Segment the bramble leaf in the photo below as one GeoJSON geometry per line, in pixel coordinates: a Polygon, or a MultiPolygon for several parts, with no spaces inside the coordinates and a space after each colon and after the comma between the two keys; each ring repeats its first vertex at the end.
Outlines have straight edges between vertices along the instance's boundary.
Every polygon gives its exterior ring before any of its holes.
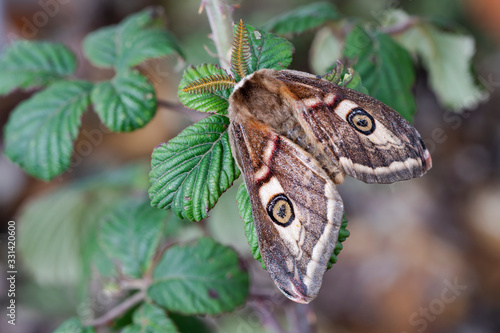
{"type": "MultiPolygon", "coordinates": [[[[409,52],[420,57],[429,75],[429,83],[442,105],[456,111],[475,107],[478,103],[487,99],[488,94],[477,86],[470,68],[475,49],[473,37],[455,32],[447,32],[439,29],[429,22],[422,21],[395,37],[409,52]]],[[[402,11],[395,11],[392,13],[401,23],[411,18],[402,11]]]]}
{"type": "Polygon", "coordinates": [[[12,161],[20,166],[28,173],[34,176],[45,180],[49,180],[60,174],[69,167],[74,142],[78,134],[82,114],[88,107],[90,103],[89,95],[93,85],[84,81],[67,81],[53,83],[51,86],[18,105],[11,115],[5,129],[5,153],[12,161]]]}
{"type": "Polygon", "coordinates": [[[127,326],[120,332],[125,333],[141,333],[145,332],[152,333],[178,333],[179,331],[172,320],[166,315],[164,310],[152,304],[145,303],[136,310],[133,315],[133,324],[127,326]]]}
{"type": "Polygon", "coordinates": [[[250,51],[251,56],[248,61],[249,72],[251,73],[264,68],[275,69],[279,70],[284,69],[289,66],[292,60],[292,56],[295,50],[293,45],[285,39],[277,36],[276,35],[246,24],[246,28],[248,32],[250,51]]]}
{"type": "Polygon", "coordinates": [[[95,111],[106,126],[113,131],[118,132],[129,132],[144,126],[152,119],[156,112],[156,97],[153,85],[142,75],[136,71],[132,70],[127,72],[120,72],[110,81],[106,81],[96,84],[92,92],[91,96],[95,111]]]}
{"type": "Polygon", "coordinates": [[[78,181],[61,186],[50,193],[34,198],[22,211],[19,216],[20,225],[19,230],[19,252],[22,256],[25,270],[33,276],[38,284],[46,286],[64,285],[73,286],[85,280],[90,274],[89,269],[91,265],[98,268],[100,272],[109,271],[109,261],[101,257],[94,257],[98,247],[96,231],[98,227],[98,222],[112,210],[119,203],[147,189],[147,167],[134,165],[116,169],[96,176],[85,177],[78,181]]]}
{"type": "Polygon", "coordinates": [[[261,263],[263,269],[267,269],[266,268],[260,253],[258,244],[258,240],[256,232],[252,215],[252,211],[250,199],[248,192],[246,188],[245,183],[242,183],[239,188],[236,198],[238,209],[239,212],[244,224],[245,235],[247,239],[250,246],[253,257],[261,263]]]}
{"type": "Polygon", "coordinates": [[[94,65],[100,67],[112,67],[116,64],[118,56],[117,54],[116,39],[119,26],[114,25],[99,29],[87,35],[83,41],[82,45],[84,54],[90,61],[94,65]]]}
{"type": "Polygon", "coordinates": [[[45,42],[21,41],[17,41],[5,50],[0,59],[0,95],[5,95],[17,88],[28,89],[46,86],[52,82],[73,74],[76,68],[76,59],[74,53],[62,44],[45,42]]]}
{"type": "Polygon", "coordinates": [[[138,65],[146,60],[155,58],[164,57],[176,53],[182,56],[182,52],[175,38],[164,28],[165,22],[163,11],[156,6],[155,8],[148,8],[127,18],[118,25],[102,28],[88,35],[83,42],[84,53],[94,65],[102,67],[114,67],[119,71],[129,70],[132,67],[138,65]]]}
{"type": "Polygon", "coordinates": [[[278,34],[282,34],[301,33],[320,26],[329,21],[339,20],[340,15],[332,3],[324,2],[317,2],[300,7],[292,11],[279,16],[275,18],[265,25],[263,29],[267,31],[272,31],[278,34]]]}
{"type": "Polygon", "coordinates": [[[186,314],[208,314],[212,315],[233,310],[244,303],[248,294],[249,278],[247,271],[242,269],[236,252],[230,248],[219,244],[209,238],[201,238],[195,244],[186,246],[174,246],[166,251],[153,272],[153,282],[148,291],[148,295],[154,302],[170,311],[186,314]]]}
{"type": "Polygon", "coordinates": [[[76,318],[70,318],[62,323],[53,333],[94,333],[95,329],[92,327],[84,327],[81,322],[80,319],[76,318]]]}
{"type": "Polygon", "coordinates": [[[345,87],[352,89],[365,94],[368,94],[368,90],[366,88],[363,84],[362,80],[358,72],[349,69],[347,73],[344,76],[343,80],[342,80],[345,87]]]}
{"type": "Polygon", "coordinates": [[[374,36],[370,35],[358,25],[349,34],[346,39],[344,49],[344,56],[354,63],[352,67],[359,73],[363,81],[363,84],[368,90],[371,96],[378,99],[394,109],[407,119],[411,121],[416,110],[416,105],[412,91],[412,87],[414,83],[415,77],[412,60],[409,53],[395,42],[391,37],[385,34],[377,32],[374,36]]]}
{"type": "Polygon", "coordinates": [[[340,228],[339,231],[338,239],[333,253],[329,261],[329,263],[327,269],[329,269],[337,262],[339,253],[340,253],[343,248],[343,244],[342,243],[350,236],[350,232],[346,229],[347,227],[348,220],[346,218],[344,213],[342,220],[342,223],[340,228]]]}
{"type": "Polygon", "coordinates": [[[192,221],[198,221],[208,216],[208,211],[213,208],[221,194],[232,185],[233,181],[239,176],[240,172],[232,156],[228,134],[229,119],[224,116],[214,115],[200,121],[186,129],[170,141],[155,148],[152,155],[152,169],[150,175],[151,186],[149,193],[152,205],[164,209],[171,209],[178,217],[188,219],[192,221]]]}
{"type": "Polygon", "coordinates": [[[341,58],[342,54],[343,41],[339,37],[335,35],[333,30],[331,27],[325,26],[317,31],[314,37],[309,53],[309,64],[315,74],[322,75],[330,70],[335,65],[337,60],[341,58]]]}
{"type": "Polygon", "coordinates": [[[130,277],[139,278],[149,269],[152,262],[153,256],[162,237],[167,216],[164,211],[151,207],[149,201],[139,200],[127,201],[117,207],[107,216],[103,220],[100,226],[99,235],[100,245],[109,258],[119,261],[119,266],[123,273],[130,277]]]}

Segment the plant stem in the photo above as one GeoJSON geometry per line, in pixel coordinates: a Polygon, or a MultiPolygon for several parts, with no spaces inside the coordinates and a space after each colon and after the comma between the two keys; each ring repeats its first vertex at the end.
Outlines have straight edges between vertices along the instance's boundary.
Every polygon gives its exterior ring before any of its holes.
{"type": "Polygon", "coordinates": [[[251,306],[255,309],[256,312],[261,314],[261,318],[262,322],[261,323],[263,326],[276,333],[285,333],[285,331],[278,322],[274,316],[274,314],[270,312],[262,302],[258,300],[256,300],[251,302],[251,306]]]}
{"type": "Polygon", "coordinates": [[[187,108],[180,103],[172,102],[164,100],[157,100],[157,103],[158,107],[159,107],[175,111],[183,115],[184,115],[194,122],[196,122],[202,119],[207,117],[207,113],[198,112],[194,110],[187,108]]]}
{"type": "Polygon", "coordinates": [[[397,24],[390,26],[385,27],[380,29],[382,32],[391,35],[396,35],[400,33],[402,33],[412,28],[416,25],[420,23],[419,19],[415,17],[410,17],[407,21],[397,24]]]}
{"type": "Polygon", "coordinates": [[[291,325],[291,329],[290,333],[312,333],[316,330],[314,328],[316,320],[316,317],[310,306],[311,305],[294,304],[285,308],[287,317],[291,325]]]}
{"type": "Polygon", "coordinates": [[[230,5],[228,5],[227,0],[202,0],[201,8],[205,7],[212,32],[212,38],[216,47],[217,52],[221,66],[226,70],[230,70],[230,53],[232,46],[233,33],[232,10],[230,5]]]}
{"type": "Polygon", "coordinates": [[[146,295],[146,291],[139,291],[116,306],[102,316],[85,324],[85,326],[90,326],[95,327],[102,326],[108,323],[114,319],[124,314],[131,308],[137,304],[145,299],[146,295]]]}

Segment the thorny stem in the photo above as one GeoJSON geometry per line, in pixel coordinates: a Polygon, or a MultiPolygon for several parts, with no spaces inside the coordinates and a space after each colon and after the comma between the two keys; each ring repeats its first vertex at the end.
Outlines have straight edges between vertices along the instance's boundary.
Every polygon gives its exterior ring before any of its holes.
{"type": "Polygon", "coordinates": [[[227,0],[202,0],[200,9],[205,8],[212,32],[212,38],[216,47],[217,52],[221,66],[228,71],[230,70],[230,54],[232,46],[233,32],[232,11],[232,7],[228,5],[227,0]]]}

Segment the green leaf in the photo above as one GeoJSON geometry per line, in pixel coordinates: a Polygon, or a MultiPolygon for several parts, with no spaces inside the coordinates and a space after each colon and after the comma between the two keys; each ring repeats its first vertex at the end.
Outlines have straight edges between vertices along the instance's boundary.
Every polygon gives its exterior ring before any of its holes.
{"type": "Polygon", "coordinates": [[[22,167],[25,171],[34,176],[42,179],[49,180],[66,170],[70,165],[70,160],[74,142],[81,124],[81,116],[90,104],[89,94],[92,88],[92,83],[81,81],[73,81],[69,82],[56,82],[50,87],[18,105],[11,115],[5,129],[5,154],[15,163],[22,167]]]}
{"type": "Polygon", "coordinates": [[[121,271],[129,277],[138,278],[142,277],[149,269],[155,252],[160,241],[165,227],[165,221],[167,216],[164,211],[151,207],[149,201],[139,200],[134,200],[120,205],[104,219],[99,232],[99,239],[101,247],[108,256],[114,260],[118,260],[121,271]]]}
{"type": "Polygon", "coordinates": [[[62,323],[53,333],[93,333],[95,332],[94,328],[90,327],[84,327],[81,322],[80,319],[76,318],[70,318],[62,323]]]}
{"type": "Polygon", "coordinates": [[[76,60],[75,56],[68,48],[61,44],[57,43],[25,41],[18,41],[7,48],[0,58],[0,95],[5,95],[17,88],[27,89],[46,86],[52,82],[68,76],[74,73],[76,68],[76,60]]]}
{"type": "Polygon", "coordinates": [[[242,183],[239,188],[236,198],[237,203],[239,212],[244,224],[245,235],[251,248],[251,251],[254,258],[260,262],[263,269],[266,269],[265,265],[262,258],[259,250],[258,239],[254,224],[250,199],[248,192],[246,188],[245,183],[242,183]]]}
{"type": "Polygon", "coordinates": [[[150,174],[151,187],[149,193],[152,205],[164,209],[171,209],[180,218],[184,218],[193,221],[200,221],[208,216],[208,211],[213,208],[221,194],[232,185],[233,181],[239,176],[240,172],[232,156],[228,134],[229,119],[224,116],[215,115],[204,119],[186,129],[167,143],[155,148],[152,155],[152,170],[150,174]]]}
{"type": "Polygon", "coordinates": [[[368,94],[368,90],[366,88],[363,84],[361,77],[358,72],[354,71],[350,71],[350,72],[344,75],[343,82],[348,82],[344,86],[350,89],[352,89],[365,94],[368,94]]]}
{"type": "Polygon", "coordinates": [[[309,53],[310,65],[316,75],[317,74],[322,75],[328,72],[331,68],[335,66],[337,60],[341,58],[342,54],[343,41],[333,33],[333,29],[327,26],[320,29],[315,35],[309,53]]]}
{"type": "Polygon", "coordinates": [[[116,132],[129,132],[144,126],[152,119],[156,112],[156,100],[154,87],[144,76],[135,71],[119,72],[111,81],[107,81],[96,84],[92,92],[91,98],[96,112],[107,127],[116,132]]]}
{"type": "Polygon", "coordinates": [[[182,314],[207,314],[214,315],[233,310],[244,303],[248,294],[249,280],[248,273],[242,269],[236,252],[230,248],[219,244],[209,238],[202,238],[196,244],[188,246],[174,246],[166,251],[153,272],[153,282],[148,291],[148,295],[154,302],[170,311],[178,312],[182,314]]]}
{"type": "MultiPolygon", "coordinates": [[[[177,216],[172,213],[170,213],[167,217],[164,233],[165,238],[166,237],[175,238],[179,241],[179,236],[181,236],[181,234],[186,235],[185,231],[186,227],[191,227],[194,225],[191,223],[183,219],[179,219],[177,216]]],[[[151,205],[150,200],[149,203],[151,205]]]]}
{"type": "Polygon", "coordinates": [[[151,333],[177,333],[179,332],[174,323],[165,313],[162,309],[154,305],[146,303],[134,312],[133,319],[133,324],[125,327],[122,331],[122,333],[142,333],[146,332],[151,333]]]}
{"type": "Polygon", "coordinates": [[[97,30],[87,35],[83,41],[82,45],[84,54],[90,61],[93,65],[100,67],[112,67],[116,64],[118,55],[117,56],[116,41],[117,31],[119,30],[119,26],[109,26],[97,30]]]}
{"type": "Polygon", "coordinates": [[[207,324],[206,324],[200,319],[196,317],[192,316],[186,316],[175,313],[171,312],[173,313],[169,313],[169,316],[175,324],[178,329],[180,333],[214,333],[207,324]]]}
{"type": "Polygon", "coordinates": [[[128,68],[139,64],[148,59],[163,57],[171,54],[176,53],[182,56],[182,52],[176,41],[170,33],[165,30],[165,16],[162,7],[152,7],[133,15],[120,24],[120,30],[117,35],[117,53],[119,56],[116,66],[118,70],[128,68]]]}
{"type": "Polygon", "coordinates": [[[289,66],[292,60],[292,56],[295,50],[292,44],[285,39],[277,36],[275,34],[267,32],[261,29],[255,28],[249,25],[246,25],[248,32],[251,56],[249,60],[249,72],[251,73],[264,68],[280,70],[289,66]]]}
{"type": "Polygon", "coordinates": [[[475,51],[474,39],[470,36],[457,33],[447,32],[440,30],[426,21],[414,26],[398,36],[398,41],[408,50],[413,54],[420,56],[423,64],[428,72],[430,85],[436,94],[441,104],[448,108],[458,111],[468,108],[473,108],[480,102],[487,99],[487,93],[479,88],[475,83],[475,79],[470,70],[472,61],[475,51]]]}
{"type": "Polygon", "coordinates": [[[220,90],[209,93],[197,93],[195,94],[183,91],[183,89],[189,86],[193,82],[200,79],[215,75],[228,75],[225,70],[213,64],[203,64],[196,67],[190,66],[186,69],[179,85],[178,95],[181,102],[187,107],[202,112],[223,114],[223,115],[227,114],[227,110],[229,105],[229,97],[233,89],[228,89],[220,90]]]}
{"type": "Polygon", "coordinates": [[[118,203],[147,188],[146,167],[133,165],[125,168],[120,168],[95,176],[88,177],[76,182],[61,186],[51,193],[39,196],[29,202],[19,214],[19,234],[18,245],[19,253],[23,258],[24,270],[34,277],[37,283],[45,286],[50,285],[73,286],[82,281],[88,276],[90,263],[94,258],[97,247],[97,237],[96,233],[98,222],[112,210],[118,203]]]}
{"type": "Polygon", "coordinates": [[[329,261],[328,268],[329,269],[337,262],[339,253],[340,253],[343,248],[343,244],[342,243],[349,237],[350,233],[347,229],[346,230],[348,221],[345,216],[345,213],[343,216],[338,238],[334,251],[329,261]]]}
{"type": "Polygon", "coordinates": [[[118,25],[102,28],[88,35],[83,42],[84,53],[94,65],[104,67],[114,67],[119,71],[127,70],[149,59],[164,57],[176,53],[182,56],[182,52],[175,39],[164,27],[165,23],[165,17],[160,7],[146,9],[129,17],[118,25]]]}
{"type": "Polygon", "coordinates": [[[350,32],[345,41],[344,52],[345,57],[354,63],[353,67],[360,75],[363,80],[363,84],[367,88],[371,95],[394,109],[407,119],[411,121],[416,110],[416,104],[412,92],[415,76],[412,60],[410,55],[405,49],[400,46],[388,35],[381,33],[377,33],[372,37],[365,31],[361,27],[357,26],[350,32]]]}
{"type": "Polygon", "coordinates": [[[319,2],[310,4],[297,8],[297,9],[279,16],[270,21],[269,23],[264,26],[264,30],[271,31],[280,34],[301,33],[320,26],[329,21],[339,20],[340,15],[333,4],[326,2],[319,2]]]}

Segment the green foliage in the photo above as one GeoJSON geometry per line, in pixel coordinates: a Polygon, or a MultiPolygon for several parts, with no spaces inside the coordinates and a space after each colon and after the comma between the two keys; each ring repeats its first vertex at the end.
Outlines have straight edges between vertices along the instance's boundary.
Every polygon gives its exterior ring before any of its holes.
{"type": "Polygon", "coordinates": [[[83,81],[75,81],[65,82],[61,81],[55,83],[45,90],[20,104],[12,113],[5,129],[5,154],[15,163],[21,166],[30,174],[42,179],[49,180],[61,173],[69,167],[73,144],[78,134],[78,130],[81,124],[81,116],[88,107],[90,103],[89,95],[93,85],[83,81]]]}
{"type": "Polygon", "coordinates": [[[329,269],[337,262],[339,253],[340,253],[343,248],[343,244],[342,243],[349,237],[350,233],[347,229],[346,230],[348,221],[345,216],[345,214],[344,213],[342,220],[341,226],[339,232],[338,239],[333,253],[329,261],[328,268],[329,269]]]}
{"type": "Polygon", "coordinates": [[[285,39],[246,24],[246,28],[248,32],[248,41],[251,55],[248,66],[249,72],[251,73],[264,68],[280,70],[288,67],[292,60],[292,55],[295,50],[293,45],[285,39]]]}
{"type": "Polygon", "coordinates": [[[85,54],[94,65],[102,67],[114,67],[118,71],[126,71],[133,67],[147,60],[155,58],[164,57],[176,53],[182,56],[182,52],[175,39],[163,28],[165,24],[165,19],[163,13],[156,8],[150,8],[129,17],[117,26],[106,27],[98,30],[88,35],[83,42],[83,49],[85,54]]]}
{"type": "Polygon", "coordinates": [[[357,72],[351,71],[353,72],[347,73],[344,76],[343,82],[347,82],[344,86],[350,89],[352,89],[365,94],[368,94],[368,90],[366,88],[363,84],[360,74],[357,72]]]}
{"type": "Polygon", "coordinates": [[[396,110],[408,120],[412,120],[416,110],[416,106],[412,91],[412,87],[415,79],[415,74],[412,61],[410,54],[389,36],[383,33],[378,32],[373,35],[369,34],[358,25],[349,34],[346,38],[344,50],[344,56],[353,63],[353,67],[363,79],[363,83],[370,93],[370,95],[378,99],[396,110]]]}
{"type": "Polygon", "coordinates": [[[245,183],[242,183],[239,188],[237,193],[236,200],[238,204],[238,210],[243,221],[244,225],[245,235],[247,239],[250,246],[253,257],[261,263],[262,268],[266,269],[265,265],[261,256],[258,245],[258,240],[253,220],[250,198],[248,192],[246,188],[245,183]]]}
{"type": "Polygon", "coordinates": [[[300,7],[295,10],[284,14],[273,19],[265,25],[264,30],[271,31],[280,34],[286,34],[301,33],[320,26],[329,21],[339,20],[341,16],[333,4],[326,2],[317,2],[300,7]]]}
{"type": "Polygon", "coordinates": [[[231,154],[228,135],[229,120],[226,116],[215,115],[202,120],[183,131],[175,138],[155,149],[152,156],[151,187],[149,191],[152,205],[165,209],[171,209],[177,216],[194,221],[198,221],[208,216],[208,212],[216,203],[220,195],[231,186],[233,181],[238,177],[240,173],[231,154]]]}
{"type": "Polygon", "coordinates": [[[184,314],[218,314],[233,310],[244,303],[248,294],[248,273],[241,267],[237,254],[231,249],[216,243],[211,238],[202,238],[193,245],[181,246],[175,246],[167,250],[160,260],[153,273],[153,282],[148,291],[148,296],[155,302],[168,310],[184,314]]]}
{"type": "Polygon", "coordinates": [[[101,28],[87,35],[83,41],[82,47],[85,55],[93,65],[106,68],[114,66],[117,61],[117,53],[116,40],[118,27],[114,26],[110,26],[101,28]]]}
{"type": "Polygon", "coordinates": [[[325,26],[318,30],[314,37],[309,53],[309,64],[313,71],[313,73],[321,75],[328,71],[334,65],[336,61],[342,57],[343,41],[330,26],[325,26]]]}
{"type": "Polygon", "coordinates": [[[0,95],[5,95],[17,88],[26,89],[44,87],[53,82],[69,76],[75,72],[76,66],[76,59],[73,53],[66,47],[58,43],[18,41],[5,50],[5,52],[0,58],[0,95]]]}
{"type": "Polygon", "coordinates": [[[173,320],[176,326],[181,333],[190,333],[194,332],[199,333],[212,333],[212,330],[200,319],[196,317],[192,316],[186,316],[176,313],[169,313],[169,317],[173,320]]]}
{"type": "Polygon", "coordinates": [[[360,75],[356,72],[350,68],[345,69],[344,65],[339,61],[338,61],[335,67],[326,74],[321,77],[335,84],[367,94],[367,90],[364,86],[361,79],[360,75]]]}
{"type": "Polygon", "coordinates": [[[223,114],[227,114],[228,102],[232,89],[218,89],[211,92],[193,93],[189,90],[184,92],[185,88],[190,86],[192,83],[202,79],[216,75],[229,76],[225,70],[214,64],[204,64],[196,67],[191,66],[186,69],[180,82],[178,92],[180,101],[187,107],[202,112],[223,114]]]}
{"type": "Polygon", "coordinates": [[[81,322],[80,319],[76,318],[70,318],[62,323],[54,332],[55,333],[94,333],[95,329],[91,327],[84,327],[81,322]]]}
{"type": "Polygon", "coordinates": [[[19,105],[11,115],[5,130],[5,152],[8,157],[31,175],[46,180],[52,179],[69,168],[72,149],[80,127],[82,114],[91,104],[106,126],[116,132],[131,131],[145,126],[153,117],[156,111],[156,98],[154,88],[148,79],[131,68],[146,60],[181,52],[172,36],[163,28],[164,22],[163,16],[156,9],[147,9],[130,17],[117,26],[104,28],[88,36],[84,42],[84,52],[96,66],[113,67],[118,71],[113,79],[95,84],[71,80],[67,77],[75,72],[76,64],[75,55],[64,46],[56,43],[24,41],[15,43],[7,49],[0,59],[0,94],[5,94],[17,88],[27,89],[48,87],[19,105]]]}
{"type": "Polygon", "coordinates": [[[154,87],[144,76],[135,71],[120,72],[110,81],[106,81],[96,84],[92,92],[92,101],[96,112],[107,127],[116,132],[128,132],[143,127],[152,119],[156,112],[156,99],[154,87]]]}
{"type": "Polygon", "coordinates": [[[179,333],[174,323],[165,313],[160,307],[151,304],[145,303],[138,309],[134,312],[133,319],[133,324],[125,327],[122,331],[122,333],[140,333],[144,332],[153,333],[179,333]]]}
{"type": "MultiPolygon", "coordinates": [[[[428,72],[430,85],[436,94],[440,102],[446,107],[457,111],[476,106],[479,102],[486,99],[487,94],[476,85],[470,69],[470,65],[475,52],[474,41],[472,37],[456,32],[448,32],[441,30],[429,22],[422,20],[416,25],[396,37],[399,43],[414,55],[419,56],[428,72]]],[[[396,11],[391,14],[399,25],[411,19],[404,11],[396,11]]]]}
{"type": "MultiPolygon", "coordinates": [[[[395,109],[408,119],[412,119],[416,108],[411,89],[415,80],[414,62],[418,56],[429,73],[430,85],[444,105],[456,110],[473,105],[486,97],[475,85],[469,66],[474,52],[473,40],[465,35],[443,30],[423,19],[416,20],[400,11],[394,11],[385,25],[367,31],[343,17],[331,3],[321,2],[307,5],[276,18],[260,29],[247,25],[235,26],[235,44],[232,60],[232,76],[213,63],[186,68],[179,86],[179,99],[186,107],[207,113],[216,113],[187,128],[175,138],[157,147],[152,154],[149,194],[151,205],[143,199],[147,187],[144,168],[128,168],[63,186],[46,196],[33,200],[20,216],[19,249],[27,269],[42,284],[84,285],[91,275],[91,267],[106,289],[121,288],[120,282],[131,283],[119,293],[125,297],[144,296],[113,322],[125,332],[210,332],[206,325],[193,315],[215,315],[230,311],[244,303],[248,295],[249,276],[241,264],[235,251],[208,238],[199,238],[202,230],[194,223],[189,227],[199,231],[195,237],[186,235],[186,225],[177,218],[195,221],[203,220],[240,173],[232,156],[229,142],[227,110],[234,85],[245,76],[262,68],[283,69],[290,65],[295,48],[290,42],[272,33],[294,35],[317,29],[311,53],[312,66],[320,75],[332,68],[341,56],[356,70],[338,70],[328,77],[332,82],[372,95],[395,109]],[[396,24],[408,27],[395,33],[391,27],[396,24]],[[190,236],[191,243],[181,243],[190,236]],[[158,208],[174,212],[169,214],[158,208]]],[[[145,126],[156,113],[156,97],[154,85],[135,69],[146,60],[173,55],[184,56],[175,39],[164,29],[165,17],[159,9],[147,9],[127,18],[118,25],[102,28],[88,35],[83,42],[84,54],[93,65],[115,70],[114,78],[102,82],[92,83],[70,79],[76,68],[76,57],[69,49],[57,43],[37,42],[19,42],[6,49],[0,60],[0,95],[19,89],[41,89],[13,111],[5,129],[5,154],[32,175],[48,181],[69,168],[72,149],[80,127],[82,114],[92,106],[104,124],[114,132],[129,132],[145,126]]],[[[248,192],[242,183],[236,198],[252,254],[262,265],[248,192]]],[[[79,319],[71,318],[58,327],[55,332],[94,332],[93,327],[84,327],[79,319]]],[[[329,267],[334,264],[348,234],[345,215],[329,267]]]]}
{"type": "Polygon", "coordinates": [[[139,278],[148,271],[151,266],[153,257],[164,232],[166,216],[165,212],[151,207],[148,201],[140,200],[134,200],[129,202],[124,202],[118,206],[108,216],[104,217],[99,233],[99,242],[101,247],[108,256],[119,262],[120,269],[123,274],[133,278],[139,278]]]}
{"type": "Polygon", "coordinates": [[[99,221],[105,216],[118,204],[136,191],[144,191],[147,186],[147,169],[142,166],[130,166],[97,176],[85,178],[78,182],[68,184],[47,195],[33,199],[20,214],[19,241],[19,252],[23,257],[26,270],[34,276],[37,282],[44,285],[76,285],[82,282],[88,275],[89,266],[98,248],[96,241],[96,231],[99,221]]]}

